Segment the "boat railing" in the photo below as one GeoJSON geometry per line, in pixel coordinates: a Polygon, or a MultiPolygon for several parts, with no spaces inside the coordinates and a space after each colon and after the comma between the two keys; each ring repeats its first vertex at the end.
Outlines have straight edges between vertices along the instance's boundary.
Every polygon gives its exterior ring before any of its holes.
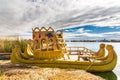
{"type": "Polygon", "coordinates": [[[67,49],[70,55],[90,55],[94,54],[94,51],[91,50],[85,47],[67,47],[67,49]]]}

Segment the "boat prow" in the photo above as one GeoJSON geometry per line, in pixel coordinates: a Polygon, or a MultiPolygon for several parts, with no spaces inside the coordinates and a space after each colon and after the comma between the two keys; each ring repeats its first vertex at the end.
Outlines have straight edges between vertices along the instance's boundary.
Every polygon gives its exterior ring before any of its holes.
{"type": "Polygon", "coordinates": [[[28,43],[27,46],[25,49],[24,53],[21,54],[23,57],[27,59],[33,57],[33,51],[28,43]]]}

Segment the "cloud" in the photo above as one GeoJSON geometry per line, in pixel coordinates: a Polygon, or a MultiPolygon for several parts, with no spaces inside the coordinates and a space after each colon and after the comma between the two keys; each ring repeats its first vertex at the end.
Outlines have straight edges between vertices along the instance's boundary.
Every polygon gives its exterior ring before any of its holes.
{"type": "Polygon", "coordinates": [[[110,35],[115,36],[120,36],[120,32],[110,32],[106,33],[102,33],[107,36],[112,36],[110,35]]]}
{"type": "Polygon", "coordinates": [[[84,33],[92,31],[90,30],[84,30],[84,28],[81,28],[79,29],[75,32],[84,33]]]}
{"type": "Polygon", "coordinates": [[[103,33],[104,37],[108,39],[115,39],[119,40],[120,32],[109,32],[107,33],[103,33]]]}
{"type": "Polygon", "coordinates": [[[104,38],[104,35],[102,34],[97,34],[85,33],[80,34],[68,33],[64,33],[64,37],[67,38],[79,38],[84,37],[84,39],[88,39],[89,38],[93,39],[100,38],[104,38]]]}
{"type": "Polygon", "coordinates": [[[70,15],[71,17],[64,16],[65,14],[64,15],[63,13],[64,19],[59,20],[54,22],[55,23],[51,23],[54,25],[58,25],[62,27],[67,27],[72,26],[76,25],[74,26],[79,25],[91,25],[91,24],[99,26],[118,26],[120,25],[119,22],[120,22],[119,19],[116,18],[120,18],[120,16],[118,16],[120,13],[120,7],[113,7],[111,8],[99,8],[91,9],[85,12],[84,10],[83,12],[84,12],[83,14],[81,13],[82,11],[76,12],[74,14],[70,15]],[[75,15],[77,14],[77,15],[75,18],[74,15],[75,15]]]}
{"type": "Polygon", "coordinates": [[[88,39],[95,40],[108,39],[108,40],[115,39],[119,40],[120,32],[108,32],[106,33],[98,33],[100,34],[92,33],[83,33],[79,34],[71,33],[64,33],[64,37],[67,39],[67,38],[76,39],[81,39],[85,40],[88,39]]]}
{"type": "MultiPolygon", "coordinates": [[[[47,26],[47,27],[51,26],[55,28],[56,29],[71,27],[82,25],[92,25],[105,26],[103,25],[110,26],[120,26],[120,1],[118,0],[11,0],[13,1],[7,0],[1,0],[0,3],[0,35],[30,35],[32,34],[27,32],[30,31],[31,31],[32,28],[36,26],[42,27],[43,26],[47,26]]],[[[83,32],[85,31],[81,29],[80,31],[83,32]]],[[[86,31],[84,32],[88,32],[90,31],[86,31]]],[[[87,33],[86,35],[88,35],[87,33]]]]}

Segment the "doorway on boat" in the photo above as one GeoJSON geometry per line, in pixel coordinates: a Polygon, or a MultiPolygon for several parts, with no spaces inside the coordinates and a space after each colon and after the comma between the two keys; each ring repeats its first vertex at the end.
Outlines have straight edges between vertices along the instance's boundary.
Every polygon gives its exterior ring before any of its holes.
{"type": "Polygon", "coordinates": [[[54,42],[52,38],[50,38],[48,42],[48,49],[49,51],[53,51],[54,49],[54,42]]]}
{"type": "Polygon", "coordinates": [[[41,49],[42,51],[46,51],[47,49],[47,44],[46,39],[42,39],[41,42],[41,49]]]}
{"type": "Polygon", "coordinates": [[[37,39],[33,41],[33,50],[38,49],[40,49],[40,45],[38,44],[40,44],[39,39],[38,41],[37,39]]]}

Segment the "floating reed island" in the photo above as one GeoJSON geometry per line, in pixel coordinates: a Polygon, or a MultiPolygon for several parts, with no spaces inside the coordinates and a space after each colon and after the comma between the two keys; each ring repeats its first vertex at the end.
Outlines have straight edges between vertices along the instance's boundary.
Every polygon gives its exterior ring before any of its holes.
{"type": "Polygon", "coordinates": [[[96,75],[94,75],[83,70],[75,69],[69,69],[53,68],[43,68],[35,66],[31,66],[18,64],[11,64],[10,60],[0,60],[1,65],[0,66],[2,71],[2,75],[0,76],[0,80],[106,80],[101,77],[96,75]]]}
{"type": "Polygon", "coordinates": [[[115,51],[114,50],[113,46],[111,45],[100,44],[100,47],[98,51],[99,52],[95,52],[91,50],[86,48],[87,47],[67,47],[64,40],[63,36],[63,32],[62,30],[56,31],[54,31],[54,29],[50,27],[48,28],[43,27],[41,28],[35,27],[37,28],[32,29],[33,36],[33,40],[32,41],[33,45],[32,46],[28,44],[27,45],[24,51],[24,53],[22,53],[21,48],[18,46],[15,47],[12,52],[11,57],[11,62],[14,64],[20,64],[36,66],[43,67],[61,68],[67,68],[82,69],[88,71],[95,72],[99,72],[112,71],[116,65],[117,61],[117,56],[115,51]],[[109,52],[108,53],[106,56],[105,49],[109,52]]]}

